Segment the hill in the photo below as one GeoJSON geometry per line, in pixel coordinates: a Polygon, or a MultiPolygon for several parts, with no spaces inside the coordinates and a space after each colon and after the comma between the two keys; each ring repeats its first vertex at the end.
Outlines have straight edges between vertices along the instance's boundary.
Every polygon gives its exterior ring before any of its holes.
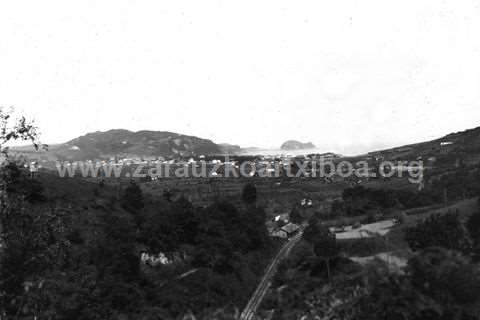
{"type": "Polygon", "coordinates": [[[450,134],[443,137],[430,141],[407,145],[390,149],[382,150],[368,153],[371,156],[382,157],[388,159],[412,159],[421,158],[426,159],[430,157],[451,158],[460,159],[465,162],[473,164],[480,161],[480,127],[450,134]]]}
{"type": "MultiPolygon", "coordinates": [[[[157,131],[146,131],[146,130],[134,132],[128,130],[119,129],[103,132],[95,132],[84,135],[62,144],[50,146],[48,154],[48,158],[71,160],[102,159],[108,159],[114,157],[141,158],[154,158],[158,157],[171,158],[183,156],[192,156],[206,154],[218,154],[222,151],[220,147],[210,140],[180,134],[171,132],[157,131]]],[[[25,153],[29,151],[24,148],[14,148],[14,151],[25,153]]]]}
{"type": "Polygon", "coordinates": [[[222,144],[218,144],[222,154],[238,154],[242,153],[242,149],[239,145],[235,145],[226,143],[220,143],[222,144]]]}
{"type": "Polygon", "coordinates": [[[282,144],[280,148],[283,150],[294,150],[307,149],[311,149],[315,148],[315,145],[314,144],[310,142],[304,143],[294,140],[288,140],[282,144]]]}

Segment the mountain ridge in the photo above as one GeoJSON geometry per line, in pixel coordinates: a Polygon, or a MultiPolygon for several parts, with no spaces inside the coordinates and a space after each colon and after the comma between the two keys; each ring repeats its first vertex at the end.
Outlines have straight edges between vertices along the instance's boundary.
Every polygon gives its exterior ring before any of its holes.
{"type": "Polygon", "coordinates": [[[409,144],[387,149],[380,150],[369,152],[368,155],[373,156],[378,156],[391,159],[410,158],[424,158],[442,156],[447,156],[453,154],[460,156],[469,162],[480,161],[480,127],[475,128],[467,129],[466,130],[454,132],[432,140],[409,144]]]}
{"type": "Polygon", "coordinates": [[[167,158],[221,153],[219,146],[209,139],[205,139],[194,136],[180,134],[168,131],[158,131],[148,130],[132,131],[124,129],[112,129],[107,131],[99,131],[88,133],[59,145],[52,151],[60,158],[80,160],[91,159],[102,159],[114,157],[162,157],[167,158]]]}
{"type": "MultiPolygon", "coordinates": [[[[66,142],[49,146],[48,159],[54,160],[58,159],[73,160],[101,159],[105,160],[112,157],[161,157],[168,158],[207,155],[236,154],[241,155],[250,149],[252,154],[261,148],[243,148],[235,144],[223,143],[218,144],[208,139],[166,131],[158,131],[148,130],[132,131],[124,129],[113,129],[106,131],[99,131],[91,132],[66,142]]],[[[464,155],[473,161],[480,158],[480,126],[462,131],[454,132],[433,140],[409,144],[387,149],[377,150],[356,156],[372,156],[393,159],[407,158],[411,159],[421,157],[425,158],[450,154],[464,155]]],[[[31,146],[11,147],[12,152],[31,154],[35,151],[31,146]]],[[[306,146],[300,142],[300,146],[306,146]]]]}

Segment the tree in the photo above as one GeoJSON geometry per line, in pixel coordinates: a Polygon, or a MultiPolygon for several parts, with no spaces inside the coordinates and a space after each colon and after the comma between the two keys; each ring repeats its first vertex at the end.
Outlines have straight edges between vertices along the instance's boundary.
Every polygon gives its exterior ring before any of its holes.
{"type": "Polygon", "coordinates": [[[248,217],[244,218],[242,223],[244,231],[244,237],[241,241],[248,243],[247,250],[256,250],[263,249],[267,244],[269,240],[268,232],[265,225],[266,217],[266,213],[264,209],[259,207],[252,207],[247,212],[248,217]]]}
{"type": "Polygon", "coordinates": [[[7,194],[21,197],[25,200],[30,203],[36,203],[44,201],[45,197],[43,193],[44,189],[40,181],[36,179],[32,179],[26,175],[25,170],[21,170],[16,163],[12,162],[8,162],[2,169],[0,173],[1,177],[0,176],[1,181],[5,184],[7,194]]]}
{"type": "Polygon", "coordinates": [[[331,283],[330,260],[338,256],[339,250],[336,240],[335,234],[330,231],[328,227],[324,226],[317,220],[313,219],[305,230],[304,235],[304,239],[311,243],[313,246],[313,250],[317,257],[326,262],[328,278],[331,283]]]}
{"type": "Polygon", "coordinates": [[[307,227],[305,228],[303,236],[304,239],[312,244],[313,244],[314,240],[321,225],[321,224],[320,220],[315,216],[313,216],[309,219],[308,223],[309,223],[307,227]]]}
{"type": "Polygon", "coordinates": [[[11,141],[30,141],[36,150],[41,147],[46,148],[46,145],[42,145],[38,140],[39,136],[38,129],[31,120],[29,121],[23,116],[17,119],[12,118],[13,114],[13,110],[4,111],[4,108],[0,107],[0,151],[4,156],[8,157],[8,146],[5,146],[11,141]]]}
{"type": "Polygon", "coordinates": [[[354,307],[349,306],[349,312],[354,311],[350,319],[369,320],[393,319],[422,320],[478,319],[480,315],[480,273],[478,267],[460,253],[436,247],[432,247],[417,253],[408,263],[405,274],[390,274],[377,267],[369,269],[365,283],[369,284],[367,288],[367,293],[355,303],[354,307]]]}
{"type": "Polygon", "coordinates": [[[242,198],[245,204],[248,205],[254,205],[257,199],[257,190],[254,184],[253,183],[249,183],[245,185],[242,191],[242,198]]]}
{"type": "MultiPolygon", "coordinates": [[[[0,179],[0,183],[2,186],[2,195],[3,199],[0,200],[2,206],[6,205],[7,198],[7,193],[5,189],[11,178],[18,178],[19,174],[18,173],[8,160],[8,142],[19,140],[22,141],[30,141],[36,150],[40,147],[46,148],[46,145],[41,144],[38,139],[38,128],[34,125],[32,121],[27,121],[25,117],[23,116],[17,119],[12,119],[13,110],[6,111],[0,107],[0,153],[2,158],[0,162],[0,169],[2,172],[0,179]]],[[[0,223],[0,235],[2,231],[2,227],[0,223]]]]}
{"type": "Polygon", "coordinates": [[[476,305],[480,300],[480,271],[476,265],[471,262],[469,257],[464,256],[459,252],[436,247],[432,247],[422,252],[409,260],[408,265],[407,272],[411,275],[412,281],[421,292],[432,297],[440,303],[445,306],[457,304],[465,305],[476,305]]]}
{"type": "Polygon", "coordinates": [[[122,199],[122,205],[125,209],[131,213],[137,214],[144,206],[144,200],[143,193],[140,187],[132,180],[124,191],[122,199]]]}
{"type": "Polygon", "coordinates": [[[466,225],[473,243],[473,250],[474,258],[476,261],[480,260],[480,199],[479,201],[477,210],[469,217],[469,218],[466,225]]]}
{"type": "Polygon", "coordinates": [[[300,207],[296,206],[291,210],[290,215],[290,220],[292,223],[301,224],[304,219],[304,218],[301,213],[301,210],[304,208],[298,208],[300,207]]]}
{"type": "Polygon", "coordinates": [[[430,247],[442,247],[448,249],[457,250],[464,253],[469,253],[471,250],[471,242],[467,230],[460,220],[457,213],[450,212],[443,215],[439,214],[430,216],[426,219],[417,225],[409,228],[406,231],[406,239],[412,250],[416,251],[430,247]]]}
{"type": "Polygon", "coordinates": [[[23,200],[10,198],[8,207],[2,210],[2,224],[4,228],[2,235],[3,246],[0,253],[0,314],[15,315],[40,315],[40,309],[48,308],[42,303],[41,297],[48,294],[48,290],[42,284],[53,279],[48,275],[59,266],[63,265],[65,261],[65,254],[68,244],[65,238],[65,221],[63,215],[59,210],[44,208],[34,208],[23,200]]]}
{"type": "MultiPolygon", "coordinates": [[[[31,300],[34,295],[35,289],[39,288],[43,280],[40,275],[49,265],[54,264],[55,258],[60,263],[62,255],[56,250],[62,248],[58,241],[62,228],[56,228],[61,224],[55,212],[33,210],[25,200],[31,200],[37,195],[35,188],[42,186],[32,185],[34,189],[19,188],[21,173],[15,165],[8,160],[8,143],[16,140],[31,141],[35,149],[39,148],[37,128],[24,117],[13,119],[12,115],[13,111],[6,111],[0,107],[0,152],[3,158],[0,165],[0,182],[1,188],[0,193],[0,318],[4,315],[13,315],[17,318],[27,310],[30,314],[32,309],[36,309],[37,304],[31,300]],[[27,191],[27,194],[18,195],[15,191],[27,191]],[[29,190],[34,197],[29,199],[29,190]]],[[[28,183],[22,185],[27,188],[28,183]]]]}
{"type": "Polygon", "coordinates": [[[171,202],[172,200],[173,193],[172,192],[169,188],[167,188],[163,190],[163,197],[166,201],[171,202]]]}
{"type": "Polygon", "coordinates": [[[400,319],[402,320],[435,320],[439,319],[438,304],[432,299],[422,294],[416,290],[407,276],[395,274],[389,274],[382,268],[369,268],[365,283],[366,281],[369,285],[367,294],[361,296],[354,306],[350,306],[349,310],[345,310],[350,316],[343,319],[368,320],[400,319]]]}

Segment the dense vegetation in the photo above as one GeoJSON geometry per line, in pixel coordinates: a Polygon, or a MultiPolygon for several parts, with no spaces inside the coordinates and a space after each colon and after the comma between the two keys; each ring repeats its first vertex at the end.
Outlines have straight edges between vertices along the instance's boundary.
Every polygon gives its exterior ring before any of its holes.
{"type": "Polygon", "coordinates": [[[273,249],[266,232],[264,211],[253,204],[241,211],[227,203],[217,203],[206,208],[195,208],[184,199],[174,202],[163,199],[153,199],[144,195],[138,185],[132,182],[121,191],[117,200],[115,189],[108,186],[89,183],[74,179],[63,180],[45,175],[32,179],[14,165],[10,164],[2,170],[7,192],[0,212],[2,231],[0,258],[0,315],[6,319],[29,316],[39,319],[167,319],[178,317],[190,312],[198,316],[223,307],[241,307],[253,290],[273,249]],[[161,253],[166,259],[163,264],[141,263],[140,258],[143,251],[154,257],[161,253]]]}
{"type": "Polygon", "coordinates": [[[470,237],[467,229],[460,220],[458,214],[453,212],[442,215],[431,215],[417,225],[406,230],[406,239],[409,245],[412,250],[422,250],[429,247],[438,246],[448,249],[455,250],[468,254],[471,252],[472,247],[470,237]]]}
{"type": "Polygon", "coordinates": [[[404,231],[407,243],[414,252],[409,260],[406,268],[401,271],[386,264],[380,260],[374,260],[365,266],[355,263],[346,257],[350,252],[344,251],[344,247],[335,241],[326,229],[316,222],[305,230],[304,240],[294,250],[289,258],[282,263],[276,276],[273,289],[263,305],[263,310],[275,310],[274,319],[401,319],[408,320],[439,319],[480,319],[480,266],[478,262],[478,249],[480,245],[480,204],[476,212],[465,222],[454,212],[429,217],[415,225],[396,227],[404,231]],[[325,264],[326,256],[330,259],[330,265],[325,264]]]}
{"type": "Polygon", "coordinates": [[[342,194],[342,201],[336,201],[333,205],[333,213],[337,215],[357,216],[388,209],[406,209],[430,205],[441,201],[438,196],[428,192],[422,191],[422,192],[400,189],[401,190],[385,189],[378,189],[368,188],[361,186],[355,186],[344,190],[342,194]]]}

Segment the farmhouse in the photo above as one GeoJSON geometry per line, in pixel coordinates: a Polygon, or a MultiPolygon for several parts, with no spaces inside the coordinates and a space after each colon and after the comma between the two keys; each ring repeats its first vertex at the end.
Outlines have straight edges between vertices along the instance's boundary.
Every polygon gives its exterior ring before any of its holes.
{"type": "Polygon", "coordinates": [[[275,230],[271,235],[275,237],[286,238],[292,237],[293,236],[299,231],[300,227],[296,224],[292,223],[289,223],[279,229],[275,230]]]}

